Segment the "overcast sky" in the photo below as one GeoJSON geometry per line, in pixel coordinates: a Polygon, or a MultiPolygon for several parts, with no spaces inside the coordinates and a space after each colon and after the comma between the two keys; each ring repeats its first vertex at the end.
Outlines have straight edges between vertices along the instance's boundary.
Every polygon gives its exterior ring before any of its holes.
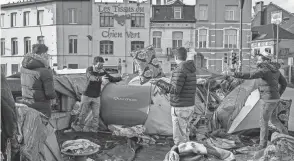
{"type": "MultiPolygon", "coordinates": [[[[294,13],[294,0],[264,0],[264,4],[268,4],[268,3],[272,2],[285,9],[292,13],[294,13]]],[[[185,5],[186,4],[193,5],[195,4],[195,0],[184,0],[185,5]]],[[[12,1],[16,2],[20,0],[0,0],[0,4],[7,3],[12,1]]],[[[104,2],[112,2],[121,1],[123,0],[101,0],[104,2]]],[[[261,0],[252,0],[252,4],[255,5],[255,1],[256,2],[261,0]]],[[[100,0],[95,0],[98,1],[102,1],[100,0]]],[[[143,0],[138,0],[141,1],[143,0]]],[[[156,0],[152,0],[154,1],[156,0]]]]}

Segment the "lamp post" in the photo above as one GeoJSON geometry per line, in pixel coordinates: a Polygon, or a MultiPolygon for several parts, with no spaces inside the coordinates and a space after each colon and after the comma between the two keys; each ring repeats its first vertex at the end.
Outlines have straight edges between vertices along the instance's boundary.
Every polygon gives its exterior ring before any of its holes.
{"type": "Polygon", "coordinates": [[[277,25],[277,35],[276,50],[276,60],[278,63],[279,56],[278,58],[279,54],[279,28],[280,24],[281,24],[286,21],[289,20],[289,17],[286,17],[282,19],[280,23],[277,23],[276,27],[277,25]]]}
{"type": "Polygon", "coordinates": [[[243,8],[245,0],[240,0],[240,33],[239,48],[239,69],[238,69],[241,73],[242,69],[242,58],[243,60],[242,55],[242,44],[243,34],[242,36],[243,24],[242,26],[243,22],[243,8]]]}

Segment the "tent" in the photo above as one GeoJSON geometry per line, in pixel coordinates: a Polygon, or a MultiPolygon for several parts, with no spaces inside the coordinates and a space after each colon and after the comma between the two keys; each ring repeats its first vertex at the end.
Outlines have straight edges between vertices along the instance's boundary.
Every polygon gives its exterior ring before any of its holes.
{"type": "MultiPolygon", "coordinates": [[[[236,117],[232,123],[231,127],[229,128],[228,133],[232,133],[244,130],[259,128],[259,122],[261,106],[261,101],[259,98],[259,92],[258,90],[254,90],[247,99],[247,100],[245,104],[236,117]]],[[[288,124],[288,130],[290,131],[294,131],[294,111],[293,113],[294,108],[294,104],[291,104],[290,108],[288,124]]],[[[294,100],[294,95],[293,97],[294,89],[292,88],[287,88],[284,94],[282,95],[282,99],[289,100],[291,99],[294,100]]],[[[277,107],[281,109],[281,106],[277,107]]]]}

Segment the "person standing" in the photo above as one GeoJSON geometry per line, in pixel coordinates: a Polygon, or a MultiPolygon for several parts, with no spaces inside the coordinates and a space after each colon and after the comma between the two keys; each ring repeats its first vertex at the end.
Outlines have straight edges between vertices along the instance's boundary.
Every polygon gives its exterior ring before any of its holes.
{"type": "Polygon", "coordinates": [[[248,73],[236,72],[229,74],[236,78],[247,79],[258,79],[257,82],[261,100],[262,102],[260,118],[260,142],[258,147],[258,150],[265,148],[267,145],[269,130],[268,131],[269,125],[269,120],[271,120],[271,123],[276,126],[276,127],[280,133],[288,134],[288,130],[279,120],[276,112],[274,112],[277,108],[281,96],[284,92],[287,86],[287,82],[283,75],[279,71],[280,66],[278,63],[272,62],[272,53],[264,52],[257,56],[257,70],[253,72],[248,73]]]}
{"type": "Polygon", "coordinates": [[[171,81],[168,83],[162,80],[158,79],[150,79],[150,83],[157,86],[167,93],[170,93],[170,98],[171,112],[173,128],[173,139],[175,145],[189,141],[189,133],[190,135],[189,122],[191,121],[191,117],[194,111],[195,102],[196,86],[197,81],[196,80],[196,67],[194,61],[190,60],[186,61],[187,57],[187,51],[184,47],[179,47],[175,52],[175,62],[177,63],[177,67],[172,72],[171,81]]]}
{"type": "Polygon", "coordinates": [[[103,69],[104,59],[99,56],[95,56],[93,62],[93,66],[88,67],[86,72],[87,82],[85,90],[81,98],[81,111],[78,117],[77,123],[72,126],[73,130],[78,131],[88,131],[85,127],[85,120],[89,113],[89,110],[92,110],[93,116],[93,126],[95,126],[96,127],[91,127],[89,130],[93,132],[98,132],[100,113],[100,99],[101,89],[102,83],[107,84],[105,83],[112,82],[118,82],[122,80],[122,78],[120,77],[114,77],[112,76],[103,69]]]}
{"type": "Polygon", "coordinates": [[[48,48],[45,44],[34,44],[32,48],[33,53],[26,54],[22,62],[21,75],[22,98],[21,103],[25,104],[30,107],[42,113],[49,118],[51,117],[51,104],[54,103],[57,96],[55,92],[53,78],[53,71],[49,67],[49,55],[47,54],[48,48]]]}

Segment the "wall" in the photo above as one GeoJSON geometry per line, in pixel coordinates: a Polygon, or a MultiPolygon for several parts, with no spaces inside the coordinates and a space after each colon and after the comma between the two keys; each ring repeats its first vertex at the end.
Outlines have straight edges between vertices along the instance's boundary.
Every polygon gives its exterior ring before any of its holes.
{"type": "MultiPolygon", "coordinates": [[[[20,64],[23,58],[24,52],[24,37],[31,37],[31,45],[37,43],[37,37],[43,35],[45,44],[47,45],[49,49],[48,54],[52,55],[53,57],[50,64],[57,63],[56,57],[57,53],[56,46],[56,27],[53,25],[54,21],[56,5],[53,3],[42,3],[37,6],[33,5],[18,5],[20,6],[2,8],[1,13],[5,13],[4,23],[4,27],[1,28],[1,38],[5,38],[5,55],[1,57],[1,64],[7,64],[7,75],[11,75],[11,64],[20,64]],[[18,55],[11,55],[11,38],[18,38],[18,55]],[[44,10],[43,24],[41,27],[37,26],[37,10],[44,10]],[[29,26],[23,26],[23,12],[30,11],[29,26]],[[10,27],[10,13],[14,13],[12,12],[17,12],[16,23],[16,27],[10,27]]],[[[20,65],[19,68],[20,70],[20,65]]]]}
{"type": "Polygon", "coordinates": [[[130,19],[124,19],[125,12],[120,11],[124,5],[123,3],[94,3],[93,6],[93,57],[99,55],[100,55],[100,48],[100,41],[104,40],[108,40],[113,41],[114,47],[113,55],[101,55],[103,57],[109,59],[105,62],[105,66],[118,66],[118,59],[120,58],[122,62],[122,73],[133,73],[133,60],[129,54],[131,50],[131,41],[144,41],[145,47],[149,45],[149,36],[150,4],[140,4],[138,7],[137,4],[128,4],[128,6],[132,11],[128,11],[127,14],[135,13],[139,12],[145,14],[145,26],[141,28],[132,28],[130,19]],[[100,27],[100,12],[111,12],[118,16],[114,20],[114,27],[100,27]],[[134,37],[132,38],[127,35],[132,33],[134,37]],[[109,36],[117,34],[121,36],[109,36]],[[141,10],[136,10],[139,6],[141,10]]]}
{"type": "MultiPolygon", "coordinates": [[[[240,33],[240,16],[239,7],[238,8],[235,14],[235,20],[230,20],[232,21],[225,20],[225,15],[226,5],[234,5],[239,6],[239,2],[235,0],[197,0],[196,7],[196,12],[195,14],[197,21],[195,29],[195,33],[198,34],[198,29],[208,29],[208,44],[207,48],[198,48],[198,39],[199,35],[195,35],[195,43],[196,51],[202,54],[205,58],[206,66],[211,70],[217,72],[221,72],[227,68],[226,64],[223,63],[224,53],[231,53],[232,49],[225,48],[224,43],[224,29],[237,29],[237,48],[233,51],[239,53],[240,33]],[[207,20],[201,20],[200,13],[200,5],[208,5],[208,11],[207,20]]],[[[251,21],[251,17],[252,1],[245,1],[243,11],[243,16],[242,45],[244,61],[243,62],[245,66],[248,65],[248,56],[250,53],[251,21]]]]}

